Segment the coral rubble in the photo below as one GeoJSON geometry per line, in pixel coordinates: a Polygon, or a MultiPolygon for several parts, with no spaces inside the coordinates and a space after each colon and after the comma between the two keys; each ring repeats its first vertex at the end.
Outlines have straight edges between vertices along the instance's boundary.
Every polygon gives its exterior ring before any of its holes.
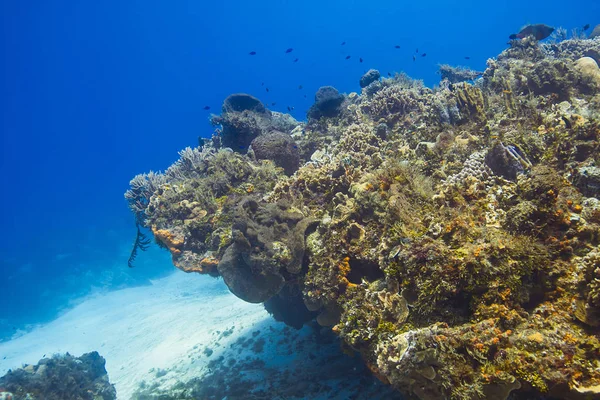
{"type": "Polygon", "coordinates": [[[163,174],[144,174],[133,179],[126,196],[139,224],[151,229],[157,242],[172,253],[174,265],[184,270],[221,276],[234,294],[250,302],[264,302],[277,318],[296,326],[312,319],[336,332],[346,345],[360,353],[366,365],[378,378],[404,393],[422,399],[504,399],[510,396],[583,399],[600,396],[600,103],[597,57],[600,53],[599,39],[573,39],[544,45],[527,36],[488,62],[486,71],[456,78],[456,68],[433,90],[403,75],[365,82],[362,93],[344,96],[330,86],[319,89],[306,124],[291,124],[287,130],[273,128],[273,114],[251,96],[226,99],[222,115],[212,119],[223,127],[203,148],[183,150],[180,160],[163,174]]]}
{"type": "Polygon", "coordinates": [[[0,379],[0,385],[6,392],[11,394],[13,400],[77,400],[81,399],[100,400],[116,400],[116,392],[114,385],[110,384],[105,367],[105,360],[97,352],[85,353],[80,357],[75,357],[69,354],[63,355],[55,355],[49,358],[44,358],[35,365],[26,365],[18,369],[9,372],[0,379]]]}

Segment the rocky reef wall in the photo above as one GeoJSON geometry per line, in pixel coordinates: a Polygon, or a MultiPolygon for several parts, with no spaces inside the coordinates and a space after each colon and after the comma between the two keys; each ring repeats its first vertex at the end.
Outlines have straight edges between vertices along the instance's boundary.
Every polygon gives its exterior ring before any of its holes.
{"type": "Polygon", "coordinates": [[[221,115],[212,119],[219,128],[200,148],[182,150],[180,160],[164,172],[135,176],[126,197],[138,223],[151,230],[157,243],[171,252],[175,266],[185,271],[221,276],[232,292],[248,302],[263,302],[276,317],[295,327],[313,319],[336,332],[348,347],[358,352],[375,375],[403,393],[421,399],[504,399],[510,396],[583,399],[600,395],[600,91],[600,39],[575,39],[547,45],[525,37],[488,63],[486,71],[462,73],[445,66],[446,78],[433,90],[403,75],[382,79],[375,71],[361,81],[362,92],[345,95],[328,86],[318,92],[305,124],[268,110],[259,100],[247,95],[234,95],[225,101],[221,115]]]}

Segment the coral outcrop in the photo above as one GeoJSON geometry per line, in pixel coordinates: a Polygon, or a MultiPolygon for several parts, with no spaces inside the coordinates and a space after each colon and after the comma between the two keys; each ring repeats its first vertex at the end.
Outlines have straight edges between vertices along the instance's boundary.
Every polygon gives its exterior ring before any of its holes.
{"type": "Polygon", "coordinates": [[[483,72],[473,70],[468,68],[460,67],[455,67],[447,64],[443,64],[439,66],[439,72],[442,80],[446,80],[451,83],[456,83],[468,81],[472,81],[478,78],[483,75],[483,72]]]}
{"type": "Polygon", "coordinates": [[[52,400],[78,400],[82,399],[99,400],[116,400],[116,391],[114,385],[110,384],[105,367],[105,360],[97,352],[85,353],[80,357],[75,357],[69,354],[61,355],[55,355],[49,358],[44,358],[35,365],[26,365],[18,369],[9,372],[0,379],[0,385],[6,393],[12,393],[12,400],[33,400],[37,399],[52,400]]]}
{"type": "Polygon", "coordinates": [[[300,159],[298,147],[291,136],[282,132],[277,131],[274,131],[261,135],[253,140],[251,144],[252,148],[257,159],[262,160],[272,160],[278,166],[284,169],[285,173],[290,175],[299,168],[300,159]]]}
{"type": "Polygon", "coordinates": [[[330,86],[325,86],[320,88],[319,88],[315,95],[315,102],[308,112],[308,117],[314,119],[318,119],[322,117],[336,117],[341,111],[340,106],[344,100],[344,96],[338,92],[338,90],[330,86]]]}
{"type": "MultiPolygon", "coordinates": [[[[351,348],[358,353],[375,376],[405,394],[421,399],[592,398],[600,397],[600,145],[600,97],[595,78],[600,40],[579,39],[543,44],[525,37],[500,54],[475,81],[447,77],[434,90],[401,74],[369,83],[360,94],[341,95],[332,87],[320,88],[305,124],[297,125],[290,134],[296,146],[300,168],[287,169],[277,157],[242,151],[215,148],[213,143],[233,141],[225,127],[241,113],[267,115],[260,109],[224,109],[223,128],[208,145],[182,152],[180,160],[163,174],[136,176],[126,196],[140,224],[151,229],[157,242],[169,250],[177,267],[222,277],[233,293],[248,301],[265,303],[275,316],[297,327],[310,318],[331,329],[351,348]]],[[[240,142],[250,142],[267,131],[240,135],[240,142]]],[[[288,145],[273,148],[277,154],[287,154],[288,145]]]]}
{"type": "Polygon", "coordinates": [[[370,84],[379,80],[381,76],[379,71],[374,69],[371,69],[365,73],[360,79],[359,83],[361,88],[364,88],[370,85],[370,84]]]}

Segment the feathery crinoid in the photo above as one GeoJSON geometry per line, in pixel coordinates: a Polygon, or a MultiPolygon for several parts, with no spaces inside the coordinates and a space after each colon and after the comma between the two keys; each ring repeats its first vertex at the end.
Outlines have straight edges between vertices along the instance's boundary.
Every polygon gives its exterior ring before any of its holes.
{"type": "Polygon", "coordinates": [[[144,251],[148,249],[151,243],[150,239],[141,231],[139,223],[136,223],[137,233],[135,241],[131,252],[128,261],[128,265],[131,269],[134,267],[133,263],[136,258],[138,254],[138,249],[144,251]]]}

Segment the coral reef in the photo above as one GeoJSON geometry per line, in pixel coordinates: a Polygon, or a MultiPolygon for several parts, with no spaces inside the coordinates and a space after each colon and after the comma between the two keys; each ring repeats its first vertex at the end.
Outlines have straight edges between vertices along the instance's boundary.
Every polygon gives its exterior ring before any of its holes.
{"type": "MultiPolygon", "coordinates": [[[[263,302],[275,317],[297,327],[311,318],[336,333],[347,346],[359,353],[372,374],[407,395],[422,399],[596,398],[600,396],[600,132],[600,99],[596,77],[600,41],[579,38],[541,44],[532,37],[524,37],[490,61],[478,80],[446,77],[434,90],[401,74],[369,83],[360,94],[341,95],[332,87],[321,88],[308,115],[308,123],[295,126],[290,134],[295,144],[300,167],[287,169],[277,155],[247,154],[212,147],[216,140],[181,156],[193,159],[192,166],[181,160],[163,174],[136,177],[126,197],[138,221],[153,232],[156,240],[170,251],[178,268],[222,277],[233,293],[248,301],[263,302]]],[[[262,129],[254,136],[241,132],[242,142],[278,129],[262,129]]],[[[288,144],[273,148],[290,159],[288,144]]],[[[224,129],[234,111],[224,107],[224,129]]],[[[258,113],[245,108],[241,113],[258,113]]]]}
{"type": "Polygon", "coordinates": [[[359,83],[361,88],[364,88],[368,86],[372,83],[379,80],[381,76],[379,71],[374,69],[371,69],[365,73],[360,79],[359,83]]]}
{"type": "Polygon", "coordinates": [[[477,71],[467,68],[459,67],[455,67],[447,64],[443,64],[439,66],[439,72],[442,80],[446,80],[451,83],[456,83],[468,81],[472,81],[483,75],[483,72],[477,71]]]}
{"type": "Polygon", "coordinates": [[[80,357],[74,357],[68,353],[64,355],[55,355],[50,358],[44,358],[35,365],[26,365],[14,371],[10,371],[4,376],[0,378],[0,386],[7,392],[11,392],[13,400],[78,400],[82,399],[97,400],[116,400],[116,392],[114,385],[110,384],[105,367],[105,360],[97,352],[85,353],[80,357]]]}
{"type": "Polygon", "coordinates": [[[325,86],[320,88],[319,88],[315,95],[315,102],[308,112],[308,117],[314,119],[318,119],[322,117],[336,117],[340,112],[340,106],[344,100],[344,96],[338,92],[338,90],[330,86],[325,86]]]}
{"type": "Polygon", "coordinates": [[[277,131],[273,131],[259,136],[252,141],[251,146],[256,158],[260,160],[272,160],[278,166],[283,168],[286,174],[290,175],[298,169],[300,161],[298,147],[290,135],[277,131]]]}

